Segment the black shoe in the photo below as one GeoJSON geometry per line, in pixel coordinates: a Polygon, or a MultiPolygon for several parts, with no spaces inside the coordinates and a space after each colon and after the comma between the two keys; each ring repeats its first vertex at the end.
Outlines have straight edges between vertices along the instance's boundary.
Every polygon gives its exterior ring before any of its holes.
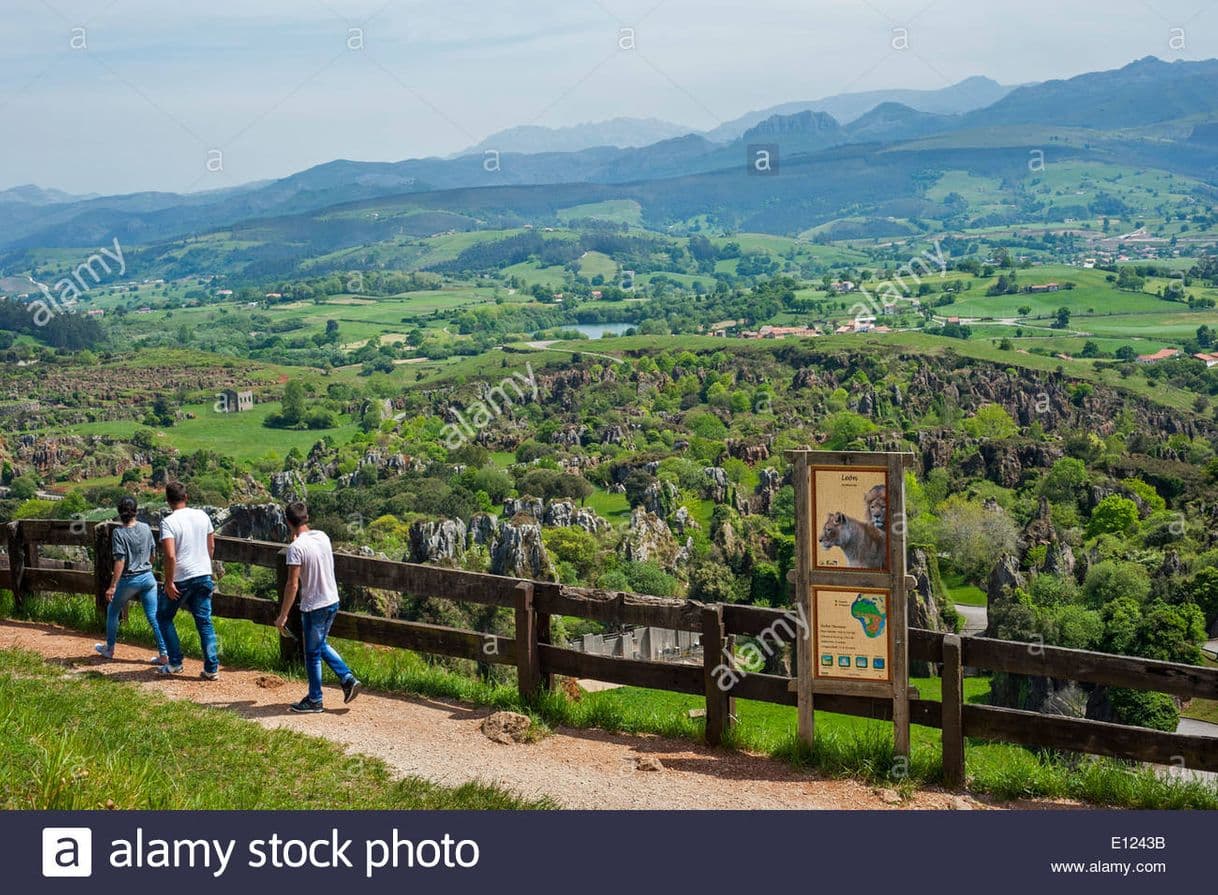
{"type": "Polygon", "coordinates": [[[289,706],[289,711],[293,713],[305,714],[312,713],[323,713],[324,710],[322,702],[314,702],[306,697],[298,702],[289,706]]]}
{"type": "Polygon", "coordinates": [[[355,699],[358,694],[358,690],[362,686],[362,682],[352,676],[342,683],[342,688],[344,695],[344,704],[349,703],[355,699]]]}

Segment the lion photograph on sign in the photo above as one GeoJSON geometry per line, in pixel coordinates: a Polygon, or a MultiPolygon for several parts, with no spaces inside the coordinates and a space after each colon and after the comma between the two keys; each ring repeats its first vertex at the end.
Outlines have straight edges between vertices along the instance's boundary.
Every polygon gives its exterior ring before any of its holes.
{"type": "Polygon", "coordinates": [[[813,504],[819,533],[815,550],[815,564],[817,568],[887,571],[889,552],[889,529],[887,470],[882,468],[821,468],[814,469],[813,484],[813,504]]]}

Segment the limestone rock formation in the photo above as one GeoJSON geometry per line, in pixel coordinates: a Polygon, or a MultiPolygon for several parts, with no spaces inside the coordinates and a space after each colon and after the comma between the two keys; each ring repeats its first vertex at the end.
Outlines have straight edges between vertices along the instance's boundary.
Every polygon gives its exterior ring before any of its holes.
{"type": "Polygon", "coordinates": [[[675,567],[678,551],[678,546],[668,526],[663,519],[641,507],[636,507],[632,513],[628,529],[619,547],[620,554],[627,560],[640,562],[653,561],[668,569],[675,567]]]}
{"type": "Polygon", "coordinates": [[[522,514],[501,521],[490,549],[490,570],[492,574],[543,580],[553,580],[554,570],[541,538],[541,526],[533,517],[522,514]]]}
{"type": "Polygon", "coordinates": [[[442,519],[435,521],[416,521],[409,528],[409,561],[416,563],[442,562],[451,564],[465,551],[467,534],[466,524],[459,519],[442,519]]]}

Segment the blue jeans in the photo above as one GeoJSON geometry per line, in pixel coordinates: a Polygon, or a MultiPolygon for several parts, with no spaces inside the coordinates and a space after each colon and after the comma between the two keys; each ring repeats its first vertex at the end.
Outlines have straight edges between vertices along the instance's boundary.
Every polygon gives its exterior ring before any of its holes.
{"type": "Polygon", "coordinates": [[[117,583],[114,597],[108,604],[106,623],[106,646],[111,652],[115,646],[122,610],[132,597],[138,597],[153,632],[159,654],[164,655],[166,651],[165,642],[157,618],[158,601],[157,596],[157,581],[150,570],[129,575],[125,574],[120,577],[117,583]]]}
{"type": "Polygon", "coordinates": [[[157,618],[166,646],[167,656],[171,665],[181,665],[183,657],[180,641],[174,623],[174,618],[179,609],[185,607],[193,616],[200,640],[205,672],[215,672],[219,669],[217,640],[211,617],[211,604],[214,585],[211,575],[204,575],[175,583],[180,595],[178,601],[170,600],[164,591],[160,594],[157,618]]]}
{"type": "Polygon", "coordinates": [[[336,603],[316,610],[301,613],[304,641],[305,661],[309,688],[308,693],[309,700],[316,703],[322,702],[322,664],[323,660],[332,670],[341,682],[346,682],[353,674],[340,656],[328,643],[326,639],[340,606],[336,603]]]}

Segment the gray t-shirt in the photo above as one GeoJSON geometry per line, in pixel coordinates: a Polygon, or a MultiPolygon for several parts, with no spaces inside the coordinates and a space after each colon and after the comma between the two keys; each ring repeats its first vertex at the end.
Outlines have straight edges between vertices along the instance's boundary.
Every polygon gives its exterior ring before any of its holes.
{"type": "Polygon", "coordinates": [[[152,567],[151,558],[154,547],[154,539],[150,527],[142,522],[137,522],[130,527],[119,527],[114,530],[112,536],[112,553],[115,560],[122,559],[124,563],[123,574],[131,574],[150,571],[152,567]]]}

